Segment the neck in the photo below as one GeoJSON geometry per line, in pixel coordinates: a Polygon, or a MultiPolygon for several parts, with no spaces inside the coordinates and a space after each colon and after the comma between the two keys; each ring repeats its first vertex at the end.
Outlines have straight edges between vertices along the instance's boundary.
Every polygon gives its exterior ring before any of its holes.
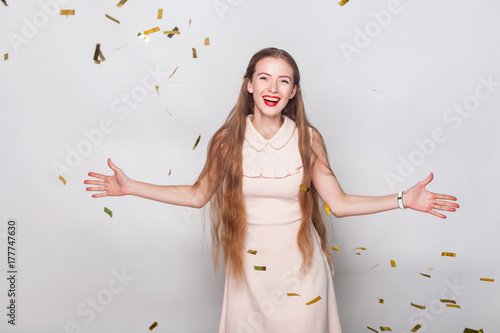
{"type": "Polygon", "coordinates": [[[278,131],[280,129],[284,122],[282,118],[281,114],[272,117],[264,116],[259,113],[254,113],[252,120],[252,124],[257,131],[267,140],[271,139],[278,131]]]}

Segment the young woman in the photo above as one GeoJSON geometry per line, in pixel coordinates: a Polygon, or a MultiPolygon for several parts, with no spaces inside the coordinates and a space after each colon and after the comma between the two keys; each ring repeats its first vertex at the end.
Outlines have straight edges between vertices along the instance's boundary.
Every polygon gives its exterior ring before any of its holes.
{"type": "Polygon", "coordinates": [[[244,77],[237,103],[224,124],[214,135],[209,144],[207,161],[198,181],[193,186],[160,186],[139,182],[129,178],[108,159],[108,164],[115,174],[107,176],[91,172],[89,176],[99,179],[84,181],[97,187],[88,187],[87,191],[101,191],[92,197],[133,195],[170,204],[201,208],[211,200],[213,258],[217,262],[220,247],[223,252],[223,261],[227,268],[226,281],[219,333],[264,332],[336,333],[341,331],[332,279],[327,259],[329,257],[325,226],[321,217],[319,199],[326,203],[336,217],[369,214],[398,208],[409,208],[445,218],[439,211],[453,212],[459,207],[455,197],[428,192],[424,187],[432,180],[433,174],[404,192],[376,197],[349,195],[344,193],[330,167],[324,143],[319,132],[310,125],[306,118],[301,92],[299,70],[294,60],[286,51],[268,47],[256,53],[251,59],[244,77]]]}

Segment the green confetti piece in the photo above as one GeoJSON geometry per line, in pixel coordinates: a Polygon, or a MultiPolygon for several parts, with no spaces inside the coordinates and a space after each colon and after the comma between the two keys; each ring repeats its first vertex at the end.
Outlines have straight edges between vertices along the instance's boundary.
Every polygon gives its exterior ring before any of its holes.
{"type": "Polygon", "coordinates": [[[266,266],[254,266],[254,270],[259,271],[266,271],[266,266]]]}
{"type": "Polygon", "coordinates": [[[104,208],[104,212],[106,213],[111,217],[113,217],[113,215],[112,211],[105,207],[104,208]]]}

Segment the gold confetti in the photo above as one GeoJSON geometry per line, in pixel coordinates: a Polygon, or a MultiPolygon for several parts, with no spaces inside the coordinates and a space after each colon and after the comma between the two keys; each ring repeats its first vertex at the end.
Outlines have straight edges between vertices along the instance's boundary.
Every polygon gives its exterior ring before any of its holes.
{"type": "Polygon", "coordinates": [[[7,53],[5,54],[4,55],[4,61],[8,60],[8,53],[7,53]]]}
{"type": "Polygon", "coordinates": [[[95,63],[99,64],[100,63],[99,59],[100,49],[100,44],[98,43],[97,42],[96,46],[93,59],[95,63]]]}
{"type": "Polygon", "coordinates": [[[7,6],[9,5],[7,3],[6,0],[2,0],[2,1],[6,7],[7,6]]]}
{"type": "Polygon", "coordinates": [[[306,186],[301,184],[300,186],[300,190],[302,190],[306,192],[310,192],[310,188],[306,186]]]}
{"type": "Polygon", "coordinates": [[[350,0],[342,0],[338,3],[342,6],[343,6],[350,0]]]}
{"type": "Polygon", "coordinates": [[[412,305],[410,306],[413,306],[422,310],[425,310],[426,308],[426,306],[418,305],[413,303],[409,303],[412,305]]]}
{"type": "Polygon", "coordinates": [[[330,209],[329,208],[328,204],[325,203],[324,206],[325,210],[327,215],[330,215],[331,213],[330,209]]]}
{"type": "Polygon", "coordinates": [[[170,78],[174,75],[179,67],[178,65],[169,77],[170,78]]]}
{"type": "Polygon", "coordinates": [[[357,247],[353,250],[357,250],[357,249],[365,251],[366,250],[368,249],[364,247],[357,247]]]}
{"type": "Polygon", "coordinates": [[[396,265],[395,260],[391,260],[390,263],[391,263],[391,267],[396,267],[396,265]]]}
{"type": "Polygon", "coordinates": [[[340,251],[339,247],[335,246],[333,246],[332,249],[334,251],[340,251]]]}
{"type": "Polygon", "coordinates": [[[160,31],[160,28],[158,27],[154,27],[156,28],[152,28],[143,32],[145,36],[146,35],[159,31],[160,31]]]}
{"type": "Polygon", "coordinates": [[[355,255],[361,255],[361,253],[357,252],[356,251],[355,255]]]}
{"type": "Polygon", "coordinates": [[[389,327],[380,327],[381,331],[391,331],[393,330],[389,327]]]}
{"type": "Polygon", "coordinates": [[[173,34],[180,34],[180,32],[178,28],[179,27],[173,27],[175,28],[171,30],[173,31],[164,31],[164,34],[168,34],[167,37],[171,38],[175,35],[173,34]]]}
{"type": "Polygon", "coordinates": [[[103,51],[99,49],[99,56],[101,61],[105,61],[106,60],[102,52],[103,51]]]}
{"type": "Polygon", "coordinates": [[[201,134],[197,139],[193,148],[193,151],[195,149],[200,141],[201,137],[201,134]]]}
{"type": "Polygon", "coordinates": [[[411,332],[415,332],[421,328],[421,325],[417,324],[411,331],[411,332]]]}
{"type": "Polygon", "coordinates": [[[257,251],[256,250],[252,250],[250,249],[246,252],[253,255],[256,255],[257,253],[257,251]]]}
{"type": "Polygon", "coordinates": [[[447,252],[442,252],[442,256],[455,257],[456,257],[456,254],[455,253],[447,252]]]}
{"type": "Polygon", "coordinates": [[[193,58],[197,58],[197,53],[195,48],[192,48],[193,58]]]}
{"type": "Polygon", "coordinates": [[[480,278],[480,281],[490,282],[494,282],[494,279],[488,278],[480,278]]]}
{"type": "Polygon", "coordinates": [[[157,19],[160,20],[162,19],[163,11],[163,9],[158,9],[158,12],[157,19]]]}
{"type": "Polygon", "coordinates": [[[380,265],[378,264],[374,265],[371,269],[370,267],[369,271],[378,266],[380,265]]]}
{"type": "Polygon", "coordinates": [[[188,29],[189,29],[191,25],[192,21],[191,19],[189,20],[188,29]]]}
{"type": "Polygon", "coordinates": [[[368,326],[367,327],[368,329],[374,332],[378,333],[379,332],[374,329],[368,326]]]}
{"type": "Polygon", "coordinates": [[[65,16],[71,15],[75,15],[75,10],[60,10],[60,15],[67,15],[65,16]]]}
{"type": "Polygon", "coordinates": [[[432,271],[435,269],[431,267],[430,267],[426,269],[432,271]]]}
{"type": "Polygon", "coordinates": [[[376,92],[385,93],[383,94],[387,93],[379,90],[373,89],[372,89],[372,91],[376,92]]]}
{"type": "Polygon", "coordinates": [[[464,333],[484,333],[483,329],[478,330],[474,330],[469,328],[465,328],[463,332],[464,333]]]}
{"type": "Polygon", "coordinates": [[[321,301],[321,297],[319,296],[309,302],[307,303],[306,304],[306,305],[310,305],[315,303],[319,301],[320,299],[321,301]]]}
{"type": "Polygon", "coordinates": [[[266,266],[254,266],[254,270],[259,271],[266,271],[266,266]]]}
{"type": "Polygon", "coordinates": [[[137,36],[141,38],[145,41],[149,41],[149,37],[146,36],[140,32],[139,32],[137,36]]]}
{"type": "Polygon", "coordinates": [[[209,37],[206,37],[204,43],[205,46],[209,46],[210,44],[209,37]]]}
{"type": "Polygon", "coordinates": [[[159,86],[157,85],[155,85],[156,90],[158,95],[160,95],[159,92],[159,86]]]}
{"type": "Polygon", "coordinates": [[[60,175],[59,174],[59,179],[63,182],[64,186],[66,184],[66,180],[60,175]]]}
{"type": "Polygon", "coordinates": [[[379,297],[379,302],[380,304],[384,304],[384,300],[380,298],[379,297]]]}
{"type": "Polygon", "coordinates": [[[171,174],[171,170],[170,168],[168,175],[169,177],[171,174]]]}
{"type": "Polygon", "coordinates": [[[117,24],[121,24],[119,23],[121,22],[107,14],[105,14],[105,18],[106,17],[111,20],[117,23],[117,24]]]}
{"type": "Polygon", "coordinates": [[[302,296],[296,293],[287,293],[287,296],[297,296],[302,297],[302,296]]]}
{"type": "Polygon", "coordinates": [[[127,1],[128,0],[122,0],[116,5],[121,8],[127,1]]]}
{"type": "Polygon", "coordinates": [[[418,273],[421,275],[425,277],[431,278],[431,276],[427,274],[422,273],[418,273]]]}
{"type": "Polygon", "coordinates": [[[441,302],[446,303],[451,303],[456,304],[456,301],[448,299],[440,299],[441,302]]]}
{"type": "Polygon", "coordinates": [[[165,106],[165,108],[166,110],[171,117],[172,115],[168,110],[165,106]]]}
{"type": "Polygon", "coordinates": [[[460,305],[454,304],[446,304],[447,307],[457,308],[461,309],[460,305]]]}
{"type": "Polygon", "coordinates": [[[149,328],[151,331],[157,326],[158,326],[158,323],[155,321],[149,328]]]}
{"type": "Polygon", "coordinates": [[[108,214],[112,219],[113,215],[112,211],[105,207],[104,208],[104,212],[108,214]]]}

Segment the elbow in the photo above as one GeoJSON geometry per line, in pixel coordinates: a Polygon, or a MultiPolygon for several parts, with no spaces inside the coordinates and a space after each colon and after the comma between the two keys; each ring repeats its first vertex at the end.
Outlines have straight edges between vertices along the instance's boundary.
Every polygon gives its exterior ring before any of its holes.
{"type": "Polygon", "coordinates": [[[340,210],[336,209],[337,210],[332,210],[332,214],[337,218],[341,218],[349,216],[340,210]]]}
{"type": "Polygon", "coordinates": [[[193,199],[192,202],[190,206],[193,208],[197,208],[199,209],[203,207],[208,203],[209,199],[202,193],[196,193],[193,195],[193,199]]]}

